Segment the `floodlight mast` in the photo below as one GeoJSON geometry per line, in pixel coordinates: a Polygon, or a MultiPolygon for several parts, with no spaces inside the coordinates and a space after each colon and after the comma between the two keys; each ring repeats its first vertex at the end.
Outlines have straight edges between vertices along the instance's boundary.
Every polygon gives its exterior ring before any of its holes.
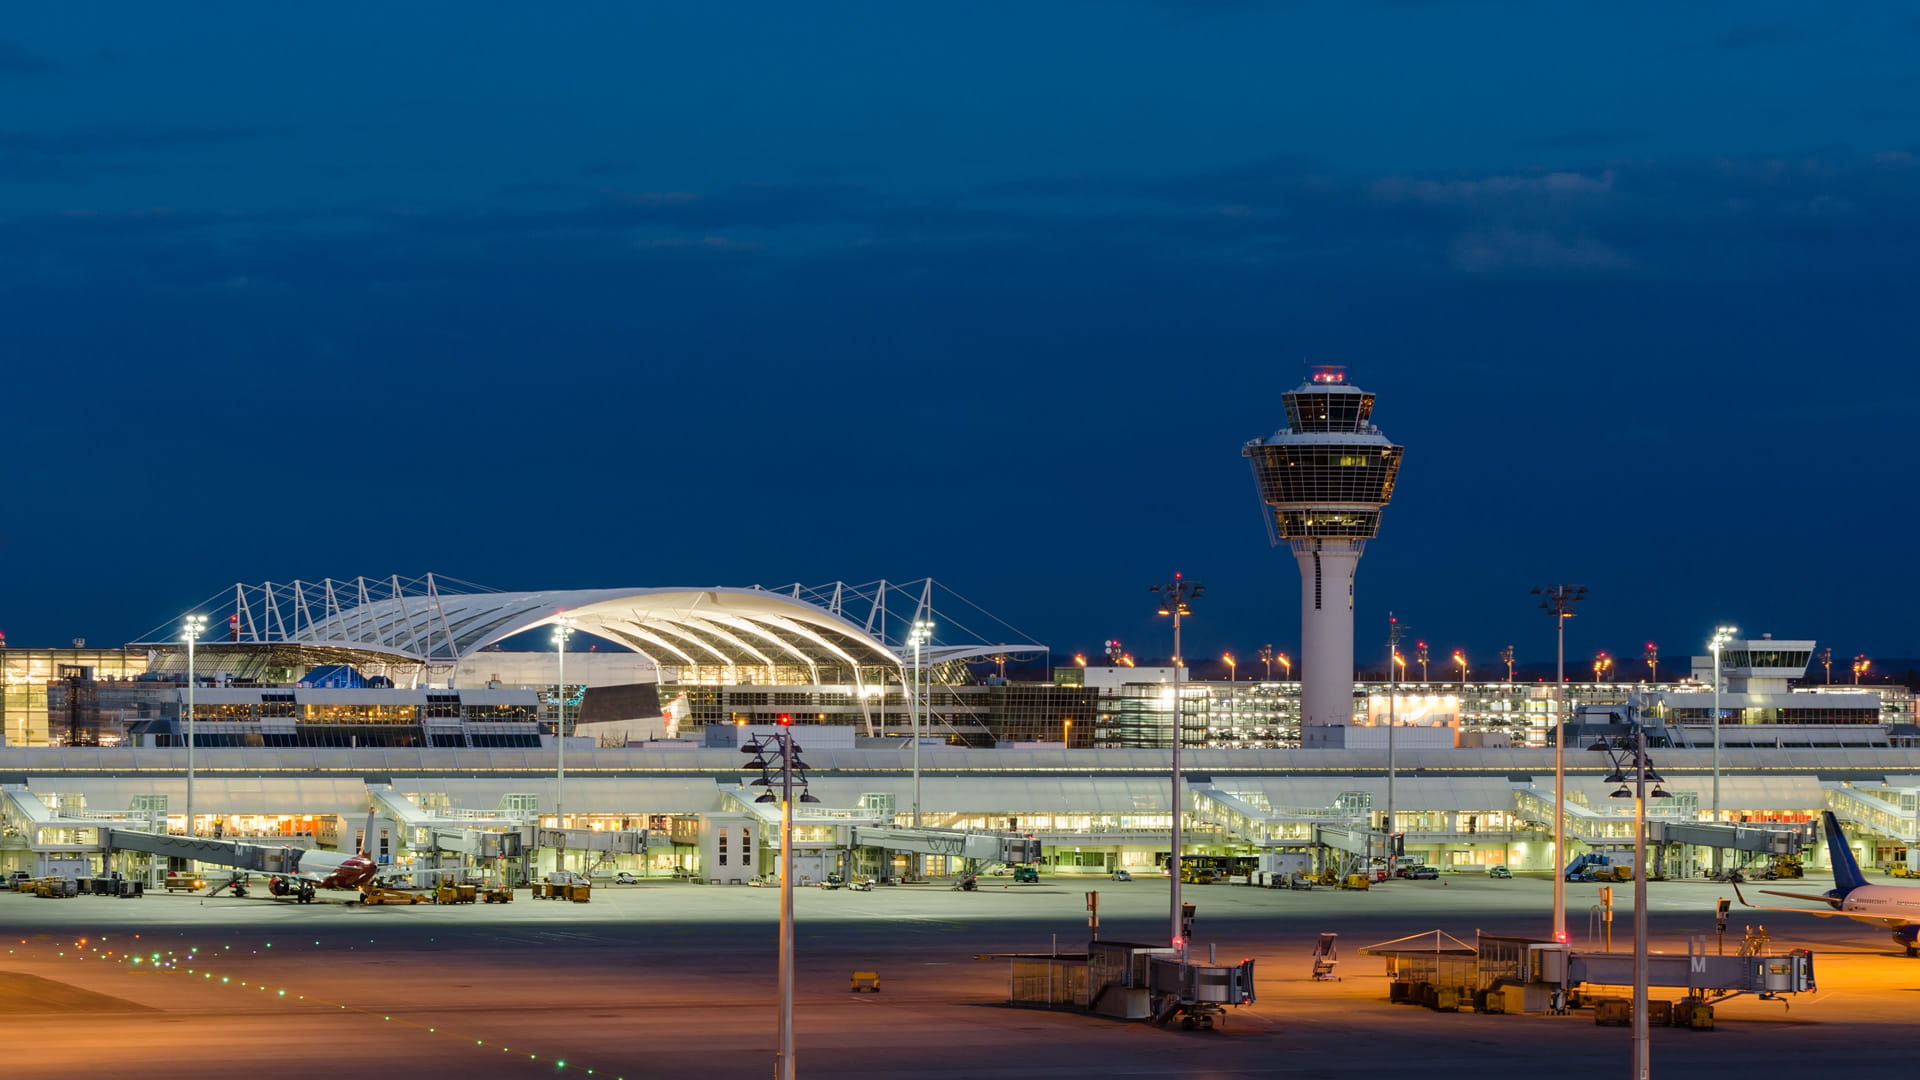
{"type": "Polygon", "coordinates": [[[557,659],[556,689],[557,713],[555,733],[557,749],[555,791],[556,827],[560,840],[556,853],[555,871],[565,870],[566,840],[563,791],[565,779],[566,707],[567,696],[564,674],[567,640],[574,631],[576,620],[563,614],[555,620],[552,638],[556,647],[557,659]]]}
{"type": "Polygon", "coordinates": [[[1395,787],[1397,775],[1396,745],[1398,672],[1404,661],[1399,654],[1398,645],[1405,633],[1405,627],[1389,612],[1388,658],[1389,690],[1389,710],[1387,743],[1388,772],[1385,828],[1390,866],[1393,854],[1391,837],[1395,829],[1396,812],[1395,801],[1395,787]]]}
{"type": "Polygon", "coordinates": [[[1156,614],[1172,616],[1174,651],[1172,659],[1171,786],[1172,802],[1169,866],[1170,884],[1170,941],[1185,962],[1187,944],[1182,922],[1181,879],[1182,820],[1184,812],[1184,802],[1181,754],[1184,735],[1181,689],[1181,671],[1183,663],[1181,635],[1183,618],[1191,613],[1190,603],[1202,595],[1206,586],[1186,581],[1181,573],[1176,573],[1173,581],[1149,587],[1162,598],[1156,614]]]}
{"type": "MultiPolygon", "coordinates": [[[[920,691],[926,680],[923,668],[923,650],[934,630],[934,623],[929,620],[915,620],[911,627],[909,639],[913,652],[914,675],[911,694],[912,700],[910,711],[912,747],[912,826],[917,829],[922,825],[920,745],[920,691]]],[[[921,877],[921,854],[915,853],[910,856],[911,877],[917,880],[921,877]]],[[[930,723],[930,692],[927,703],[930,723]]]]}
{"type": "MultiPolygon", "coordinates": [[[[1739,631],[1731,625],[1718,626],[1708,644],[1713,657],[1712,715],[1710,721],[1713,737],[1713,769],[1711,799],[1711,820],[1717,825],[1721,819],[1720,787],[1722,734],[1721,729],[1721,653],[1739,631]]],[[[1722,873],[1724,862],[1724,849],[1717,846],[1713,849],[1712,870],[1716,877],[1722,873]]]]}
{"type": "Polygon", "coordinates": [[[1621,747],[1602,740],[1587,749],[1606,753],[1613,767],[1605,782],[1620,785],[1609,797],[1635,799],[1634,932],[1632,1011],[1632,1080],[1650,1080],[1650,1042],[1648,1034],[1647,998],[1649,981],[1646,840],[1646,799],[1671,797],[1660,785],[1664,780],[1655,769],[1648,753],[1645,728],[1629,711],[1629,733],[1621,747]],[[1646,787],[1649,783],[1656,785],[1650,793],[1646,787]]]}
{"type": "Polygon", "coordinates": [[[1566,726],[1565,717],[1564,633],[1566,620],[1574,616],[1573,606],[1586,597],[1588,590],[1584,585],[1557,584],[1533,589],[1532,594],[1543,598],[1540,608],[1555,617],[1557,642],[1556,659],[1554,760],[1555,764],[1552,934],[1556,943],[1567,942],[1565,876],[1562,870],[1565,859],[1565,776],[1564,747],[1566,726]]]}
{"type": "Polygon", "coordinates": [[[207,618],[200,614],[189,614],[183,621],[182,636],[187,646],[188,661],[185,728],[186,754],[186,836],[197,836],[195,824],[195,763],[196,723],[195,692],[197,681],[195,658],[195,643],[205,630],[207,618]]]}

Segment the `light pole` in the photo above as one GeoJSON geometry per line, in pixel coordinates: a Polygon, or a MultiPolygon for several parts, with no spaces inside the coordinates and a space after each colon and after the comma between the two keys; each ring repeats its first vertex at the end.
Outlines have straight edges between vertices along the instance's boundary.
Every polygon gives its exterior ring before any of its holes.
{"type": "Polygon", "coordinates": [[[1182,929],[1181,876],[1182,821],[1184,806],[1181,760],[1183,736],[1183,704],[1180,691],[1182,619],[1191,613],[1190,603],[1203,595],[1204,586],[1187,581],[1177,572],[1173,581],[1150,587],[1150,591],[1162,596],[1157,614],[1171,616],[1174,636],[1171,770],[1172,813],[1169,864],[1171,889],[1170,910],[1170,943],[1175,946],[1184,963],[1187,945],[1182,929]]]}
{"type": "Polygon", "coordinates": [[[1511,644],[1500,650],[1499,655],[1507,669],[1507,680],[1510,684],[1514,682],[1515,649],[1511,644]]]}
{"type": "Polygon", "coordinates": [[[1565,723],[1564,627],[1567,619],[1573,617],[1572,606],[1586,597],[1588,589],[1581,585],[1559,584],[1532,589],[1532,594],[1543,597],[1540,607],[1555,617],[1557,634],[1554,737],[1555,755],[1553,878],[1553,940],[1557,943],[1567,942],[1564,859],[1566,850],[1564,830],[1565,820],[1565,782],[1564,759],[1565,723]]]}
{"type": "Polygon", "coordinates": [[[1854,685],[1860,685],[1861,676],[1870,669],[1871,659],[1864,654],[1860,654],[1854,660],[1852,666],[1853,679],[1854,685]]]}
{"type": "Polygon", "coordinates": [[[1821,649],[1818,655],[1819,661],[1825,670],[1825,683],[1831,686],[1832,651],[1830,647],[1821,649]]]}
{"type": "Polygon", "coordinates": [[[1423,641],[1418,641],[1416,645],[1416,651],[1415,658],[1422,668],[1422,684],[1428,683],[1428,672],[1429,652],[1427,644],[1423,641]]]}
{"type": "Polygon", "coordinates": [[[1463,689],[1467,681],[1469,666],[1462,650],[1455,650],[1452,657],[1453,662],[1460,668],[1460,683],[1463,689]]]}
{"type": "Polygon", "coordinates": [[[1258,653],[1258,657],[1265,666],[1265,681],[1272,682],[1272,664],[1275,658],[1274,648],[1270,643],[1261,647],[1258,653]]]}
{"type": "MultiPolygon", "coordinates": [[[[1713,741],[1711,808],[1711,820],[1717,824],[1720,820],[1720,785],[1722,736],[1720,699],[1721,691],[1721,655],[1724,648],[1739,630],[1732,626],[1719,626],[1708,643],[1713,659],[1712,715],[1710,719],[1713,741]]],[[[1724,859],[1723,848],[1716,846],[1713,855],[1713,872],[1717,876],[1722,872],[1724,859]]]]}
{"type": "Polygon", "coordinates": [[[1657,668],[1659,654],[1657,645],[1650,641],[1645,644],[1643,657],[1649,668],[1649,683],[1654,684],[1658,683],[1657,668]]]}
{"type": "Polygon", "coordinates": [[[1604,677],[1610,673],[1613,662],[1611,657],[1604,651],[1597,653],[1593,662],[1594,676],[1594,681],[1596,685],[1602,682],[1604,677]]]}
{"type": "MultiPolygon", "coordinates": [[[[923,650],[934,630],[934,624],[928,620],[915,620],[910,627],[909,643],[912,647],[914,668],[913,697],[910,714],[912,746],[911,750],[912,770],[912,826],[920,829],[922,822],[920,754],[920,695],[925,679],[923,667],[923,650]]],[[[920,854],[914,853],[909,860],[913,879],[919,880],[922,865],[920,854]]]]}
{"type": "MultiPolygon", "coordinates": [[[[741,752],[756,755],[748,767],[760,769],[761,776],[750,785],[772,788],[776,783],[772,776],[773,763],[766,756],[777,747],[779,753],[781,818],[780,861],[780,900],[778,972],[780,999],[775,1080],[796,1080],[793,1010],[794,1001],[793,856],[793,812],[795,783],[800,785],[799,803],[818,803],[806,790],[805,764],[798,759],[799,748],[794,744],[790,714],[779,714],[776,732],[752,740],[741,752]]],[[[775,795],[770,790],[754,800],[758,803],[775,801],[775,795]]]]}
{"type": "Polygon", "coordinates": [[[1229,669],[1230,673],[1230,682],[1237,681],[1237,664],[1235,659],[1230,652],[1222,654],[1222,659],[1229,669]]]}
{"type": "Polygon", "coordinates": [[[1633,798],[1635,805],[1634,932],[1632,1019],[1632,1080],[1650,1080],[1650,1047],[1647,1012],[1648,976],[1648,941],[1646,827],[1645,815],[1648,783],[1656,784],[1650,797],[1665,798],[1669,795],[1657,786],[1664,780],[1655,770],[1648,754],[1644,728],[1636,720],[1631,726],[1627,747],[1615,748],[1603,741],[1588,749],[1607,753],[1614,767],[1605,782],[1621,785],[1610,796],[1614,798],[1633,798]],[[1630,778],[1633,784],[1632,790],[1626,786],[1630,778]]]}
{"type": "Polygon", "coordinates": [[[552,638],[556,648],[557,660],[556,688],[557,696],[556,738],[557,750],[557,763],[555,793],[556,827],[560,840],[556,855],[555,871],[563,871],[566,848],[566,840],[563,792],[565,777],[566,713],[567,694],[564,673],[568,639],[574,630],[575,620],[562,614],[555,622],[552,638]]]}
{"type": "Polygon", "coordinates": [[[1397,722],[1397,684],[1399,671],[1404,665],[1404,660],[1399,653],[1398,644],[1404,635],[1405,629],[1390,611],[1389,616],[1389,716],[1387,745],[1388,757],[1388,775],[1386,829],[1389,847],[1389,863],[1391,867],[1391,836],[1394,830],[1396,809],[1395,800],[1395,788],[1397,776],[1396,742],[1397,722]]]}
{"type": "Polygon", "coordinates": [[[195,690],[197,681],[195,662],[195,642],[204,632],[207,621],[205,615],[191,614],[185,617],[181,634],[187,645],[188,659],[185,734],[187,751],[186,760],[186,836],[197,836],[195,824],[195,718],[195,690]]]}
{"type": "Polygon", "coordinates": [[[1291,660],[1287,653],[1282,652],[1275,654],[1274,659],[1283,666],[1283,681],[1291,681],[1291,660]]]}

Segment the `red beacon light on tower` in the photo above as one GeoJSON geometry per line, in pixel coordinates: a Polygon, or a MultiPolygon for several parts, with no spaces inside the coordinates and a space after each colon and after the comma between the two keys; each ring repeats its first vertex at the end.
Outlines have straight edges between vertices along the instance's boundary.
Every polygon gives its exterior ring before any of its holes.
{"type": "Polygon", "coordinates": [[[1318,365],[1313,368],[1310,381],[1315,384],[1344,384],[1346,380],[1346,374],[1344,366],[1338,365],[1318,365]]]}

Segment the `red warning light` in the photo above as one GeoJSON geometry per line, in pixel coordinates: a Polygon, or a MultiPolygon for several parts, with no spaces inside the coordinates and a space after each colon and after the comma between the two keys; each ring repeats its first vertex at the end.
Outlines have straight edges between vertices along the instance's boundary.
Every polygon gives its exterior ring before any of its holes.
{"type": "Polygon", "coordinates": [[[783,713],[777,715],[777,724],[784,726],[792,726],[791,714],[783,713]]]}

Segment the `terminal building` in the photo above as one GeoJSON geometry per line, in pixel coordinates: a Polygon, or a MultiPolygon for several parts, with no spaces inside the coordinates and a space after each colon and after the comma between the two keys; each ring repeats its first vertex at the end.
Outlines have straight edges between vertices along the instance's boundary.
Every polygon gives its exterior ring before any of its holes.
{"type": "MultiPolygon", "coordinates": [[[[1035,838],[1054,872],[1150,871],[1166,861],[1172,817],[1167,746],[1180,730],[1189,778],[1180,812],[1190,854],[1242,859],[1277,851],[1350,854],[1355,832],[1398,834],[1408,854],[1446,869],[1550,869],[1566,855],[1631,840],[1630,814],[1609,798],[1604,755],[1569,755],[1569,853],[1552,851],[1552,725],[1558,703],[1573,717],[1569,745],[1585,744],[1632,718],[1658,734],[1656,757],[1669,796],[1649,808],[1653,820],[1678,826],[1711,818],[1713,671],[1696,663],[1693,678],[1668,684],[1499,682],[1358,684],[1340,748],[1303,748],[1299,682],[1180,682],[1177,726],[1171,669],[1068,666],[1049,680],[1013,681],[1000,674],[1007,658],[1046,654],[1036,641],[959,640],[933,603],[934,585],[592,590],[532,593],[453,592],[432,579],[235,588],[224,640],[151,640],[115,650],[3,649],[6,748],[0,751],[0,869],[31,869],[97,859],[102,829],[261,837],[292,846],[356,845],[371,807],[378,821],[365,843],[390,859],[420,858],[460,829],[521,829],[530,841],[522,873],[553,866],[542,837],[564,828],[564,847],[593,853],[594,867],[725,881],[757,877],[771,832],[737,745],[740,736],[787,717],[795,726],[816,803],[800,809],[808,873],[904,874],[917,853],[930,873],[962,873],[986,856],[934,854],[907,826],[917,800],[925,828],[984,838],[1035,838]],[[561,653],[536,638],[566,620],[597,646],[561,653]],[[188,728],[196,747],[195,821],[185,820],[188,728]],[[562,715],[568,744],[563,817],[554,761],[562,715]],[[1391,715],[1402,738],[1393,771],[1377,736],[1391,715]],[[915,644],[909,628],[929,621],[934,635],[915,644]]],[[[1906,861],[1920,851],[1920,753],[1904,688],[1792,687],[1815,643],[1761,638],[1735,643],[1721,655],[1720,824],[1801,827],[1829,808],[1843,817],[1866,864],[1906,861]]],[[[1693,873],[1707,861],[1687,843],[1665,852],[1669,874],[1693,873]]]]}

